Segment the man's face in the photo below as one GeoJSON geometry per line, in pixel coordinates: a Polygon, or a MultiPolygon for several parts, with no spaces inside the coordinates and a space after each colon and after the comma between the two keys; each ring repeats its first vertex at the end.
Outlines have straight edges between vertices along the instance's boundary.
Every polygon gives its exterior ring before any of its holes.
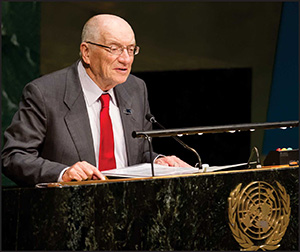
{"type": "MultiPolygon", "coordinates": [[[[87,72],[90,76],[102,90],[107,90],[113,88],[113,87],[126,81],[127,78],[130,73],[134,57],[129,55],[126,49],[124,49],[121,55],[115,55],[109,52],[109,49],[97,46],[98,45],[87,44],[89,51],[89,68],[87,72]]],[[[91,41],[107,46],[124,46],[135,45],[135,40],[133,32],[125,29],[112,32],[108,31],[102,34],[99,41],[91,41]]]]}

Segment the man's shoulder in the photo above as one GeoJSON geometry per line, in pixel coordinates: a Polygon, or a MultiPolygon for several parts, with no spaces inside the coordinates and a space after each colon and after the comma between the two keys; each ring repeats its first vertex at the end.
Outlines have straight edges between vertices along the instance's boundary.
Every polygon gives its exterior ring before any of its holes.
{"type": "Polygon", "coordinates": [[[129,74],[129,75],[125,83],[123,84],[131,85],[144,86],[145,84],[144,80],[142,80],[142,79],[138,77],[133,74],[129,74]]]}
{"type": "Polygon", "coordinates": [[[133,74],[129,74],[128,79],[127,77],[127,81],[129,81],[142,82],[140,83],[144,82],[142,79],[133,74]]]}
{"type": "Polygon", "coordinates": [[[68,75],[69,76],[72,78],[76,78],[77,75],[78,77],[77,67],[76,69],[77,62],[69,66],[64,68],[47,74],[41,76],[31,81],[29,84],[33,84],[38,86],[41,87],[51,85],[59,85],[61,86],[66,80],[68,75]]]}
{"type": "Polygon", "coordinates": [[[123,92],[130,94],[131,97],[136,96],[143,96],[141,95],[147,92],[147,88],[145,83],[143,80],[136,76],[132,74],[130,74],[125,82],[118,85],[114,87],[114,90],[118,93],[125,93],[123,92]]]}

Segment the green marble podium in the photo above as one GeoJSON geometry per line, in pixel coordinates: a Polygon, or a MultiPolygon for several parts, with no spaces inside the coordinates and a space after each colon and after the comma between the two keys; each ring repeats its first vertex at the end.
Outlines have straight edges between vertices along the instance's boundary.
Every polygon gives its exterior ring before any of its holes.
{"type": "Polygon", "coordinates": [[[260,181],[274,186],[275,181],[279,182],[285,189],[290,198],[290,211],[289,222],[283,237],[280,241],[280,250],[299,250],[298,238],[299,234],[298,208],[299,200],[299,167],[264,167],[260,169],[252,169],[167,177],[138,179],[121,179],[90,184],[86,183],[75,183],[71,186],[43,188],[2,188],[2,250],[9,250],[125,250],[162,250],[166,251],[179,250],[240,250],[241,246],[234,237],[229,225],[228,211],[229,207],[228,198],[241,182],[243,188],[250,183],[260,181]]]}

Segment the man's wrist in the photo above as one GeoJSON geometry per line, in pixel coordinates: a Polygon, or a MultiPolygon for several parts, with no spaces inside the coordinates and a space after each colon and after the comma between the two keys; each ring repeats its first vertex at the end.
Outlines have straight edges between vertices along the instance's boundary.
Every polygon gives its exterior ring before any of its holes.
{"type": "Polygon", "coordinates": [[[66,168],[62,170],[58,178],[57,182],[63,182],[62,177],[65,171],[69,168],[71,167],[66,167],[66,168]]]}

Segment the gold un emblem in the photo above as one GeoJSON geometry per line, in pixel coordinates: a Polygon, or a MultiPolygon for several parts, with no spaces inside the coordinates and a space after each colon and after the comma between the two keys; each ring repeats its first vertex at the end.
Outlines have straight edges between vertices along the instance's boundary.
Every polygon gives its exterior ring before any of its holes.
{"type": "Polygon", "coordinates": [[[279,243],[284,235],[290,220],[290,198],[285,189],[280,183],[276,181],[277,191],[268,183],[261,181],[257,181],[249,184],[241,190],[242,182],[230,193],[228,200],[229,205],[228,210],[229,225],[235,239],[240,245],[242,247],[241,251],[256,251],[260,249],[264,251],[277,249],[280,245],[279,243]]]}

